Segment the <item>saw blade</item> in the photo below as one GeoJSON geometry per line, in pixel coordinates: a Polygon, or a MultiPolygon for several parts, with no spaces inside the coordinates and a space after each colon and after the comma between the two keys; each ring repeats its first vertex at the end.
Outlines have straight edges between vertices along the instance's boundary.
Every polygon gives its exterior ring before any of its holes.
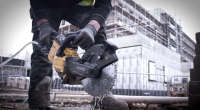
{"type": "Polygon", "coordinates": [[[114,85],[116,77],[117,71],[117,67],[116,63],[114,63],[102,69],[102,73],[100,77],[96,79],[90,78],[86,78],[81,81],[82,85],[84,89],[88,94],[92,96],[97,97],[103,96],[103,95],[108,93],[108,91],[110,91],[114,85]]]}

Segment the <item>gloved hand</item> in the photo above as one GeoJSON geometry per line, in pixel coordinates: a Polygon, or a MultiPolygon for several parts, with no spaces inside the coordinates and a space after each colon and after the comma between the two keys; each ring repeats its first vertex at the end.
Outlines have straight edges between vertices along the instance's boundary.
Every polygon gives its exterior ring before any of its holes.
{"type": "MultiPolygon", "coordinates": [[[[92,25],[88,24],[84,27],[86,28],[84,28],[79,31],[73,34],[76,36],[76,37],[74,41],[73,40],[73,45],[79,45],[82,49],[86,50],[90,47],[94,45],[94,37],[97,33],[96,29],[92,26],[92,25]]],[[[71,34],[73,35],[72,32],[71,34]]]]}
{"type": "Polygon", "coordinates": [[[56,31],[50,26],[48,22],[43,22],[45,23],[40,24],[38,28],[39,28],[40,32],[39,37],[42,43],[48,47],[51,47],[52,45],[52,39],[53,41],[52,36],[54,36],[58,35],[56,31]]]}

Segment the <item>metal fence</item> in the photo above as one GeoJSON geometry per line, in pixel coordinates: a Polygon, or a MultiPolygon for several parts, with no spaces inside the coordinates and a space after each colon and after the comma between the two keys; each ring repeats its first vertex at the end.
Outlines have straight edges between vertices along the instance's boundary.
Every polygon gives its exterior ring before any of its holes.
{"type": "MultiPolygon", "coordinates": [[[[170,77],[164,74],[140,73],[127,72],[123,72],[117,71],[117,76],[115,81],[115,85],[113,86],[112,93],[116,95],[122,95],[141,96],[169,96],[169,92],[174,90],[174,87],[176,87],[178,91],[187,92],[188,90],[188,86],[185,86],[184,83],[187,84],[188,84],[190,76],[182,76],[178,75],[172,76],[170,77]],[[153,75],[155,80],[151,80],[148,78],[152,77],[153,75]],[[180,80],[182,80],[182,83],[180,83],[180,80]],[[170,85],[169,87],[168,89],[168,85],[170,85]]],[[[53,74],[52,89],[56,89],[60,90],[61,89],[65,90],[65,93],[68,94],[88,94],[86,93],[85,93],[83,88],[82,85],[75,85],[61,84],[62,80],[58,76],[56,71],[54,71],[53,74]]],[[[23,74],[27,74],[26,70],[24,67],[12,66],[5,66],[2,72],[2,74],[3,76],[8,75],[20,75],[27,76],[23,74]]]]}
{"type": "MultiPolygon", "coordinates": [[[[141,73],[127,72],[122,72],[118,71],[116,72],[117,76],[115,81],[115,85],[113,86],[112,93],[116,95],[122,95],[141,96],[168,96],[170,95],[170,91],[174,91],[174,87],[176,89],[184,94],[188,91],[188,87],[189,77],[191,76],[182,76],[178,75],[172,76],[170,77],[164,74],[141,73]],[[150,80],[150,76],[151,77],[154,76],[154,80],[150,80]],[[182,80],[181,82],[180,84],[180,80],[182,80]],[[183,85],[186,84],[188,85],[183,85]]],[[[54,71],[53,74],[52,89],[56,89],[60,90],[61,89],[65,90],[66,95],[67,94],[88,94],[86,93],[85,93],[83,88],[82,85],[75,85],[61,84],[62,81],[59,76],[58,76],[56,71],[54,71]]],[[[4,66],[2,73],[3,76],[8,75],[18,75],[27,76],[24,74],[27,74],[27,69],[21,66],[4,66]]]]}
{"type": "Polygon", "coordinates": [[[169,84],[167,86],[168,96],[188,96],[189,90],[189,84],[190,76],[172,76],[169,81],[169,84]],[[182,83],[178,83],[181,82],[177,80],[181,80],[182,79],[182,81],[181,81],[182,83]]]}
{"type": "MultiPolygon", "coordinates": [[[[177,87],[179,91],[183,91],[182,92],[178,94],[184,94],[184,91],[186,91],[187,93],[188,89],[183,87],[187,87],[182,84],[180,87],[180,83],[174,83],[176,82],[170,83],[172,82],[171,80],[177,77],[183,77],[185,78],[187,76],[173,76],[170,78],[168,78],[168,76],[161,74],[152,74],[134,73],[130,73],[118,72],[117,75],[116,82],[115,80],[115,85],[113,86],[112,93],[115,95],[121,95],[140,96],[171,96],[170,93],[171,95],[170,91],[173,91],[173,87],[177,87]],[[156,76],[157,81],[152,81],[148,80],[148,77],[151,75],[156,76]],[[167,82],[162,82],[164,77],[165,78],[169,81],[167,82]],[[171,84],[176,84],[175,86],[171,86],[171,84]],[[168,85],[170,85],[169,89],[168,86],[168,85]],[[179,89],[182,87],[182,90],[179,89]],[[160,79],[160,83],[159,81],[160,79]]],[[[67,95],[68,94],[86,94],[83,89],[82,85],[75,85],[61,84],[62,80],[54,75],[53,81],[52,84],[52,89],[64,89],[67,95]]],[[[188,84],[187,82],[186,84],[188,84]]]]}
{"type": "MultiPolygon", "coordinates": [[[[162,80],[165,76],[168,80],[168,78],[166,75],[160,74],[151,74],[133,73],[128,73],[118,72],[117,75],[115,83],[114,87],[113,85],[112,93],[116,95],[126,95],[145,96],[167,96],[167,82],[149,81],[148,79],[149,75],[153,75],[156,76],[157,80],[162,80]]],[[[54,75],[52,85],[52,89],[64,89],[68,91],[68,93],[78,93],[77,91],[84,91],[82,85],[75,85],[61,84],[62,80],[56,75],[56,72],[54,72],[54,75]]],[[[79,92],[81,93],[83,92],[79,92]]]]}
{"type": "MultiPolygon", "coordinates": [[[[168,87],[167,85],[172,84],[180,84],[184,83],[188,84],[190,76],[182,76],[178,74],[175,74],[175,76],[169,76],[165,74],[158,72],[153,73],[155,74],[149,73],[148,74],[147,69],[141,73],[137,72],[120,72],[119,70],[115,73],[117,76],[115,81],[115,85],[113,86],[112,93],[116,95],[122,95],[141,96],[169,96],[169,91],[173,91],[173,86],[168,87]]],[[[58,76],[56,71],[54,71],[53,74],[52,89],[64,89],[67,95],[68,94],[86,94],[83,89],[82,85],[75,85],[61,84],[62,81],[59,76],[58,76]]],[[[17,66],[7,65],[2,68],[1,73],[2,76],[11,75],[21,75],[26,77],[28,73],[27,74],[27,70],[28,69],[23,66],[17,66]]],[[[188,90],[185,85],[181,86],[177,87],[178,91],[188,90]]],[[[146,67],[147,62],[143,61],[142,61],[143,66],[141,67],[146,67]]],[[[128,68],[127,70],[131,70],[130,68],[136,65],[132,65],[133,66],[126,67],[128,68]]],[[[137,60],[136,62],[138,62],[138,57],[137,60]]],[[[123,70],[125,70],[123,66],[123,70]]],[[[173,72],[169,73],[172,74],[173,72]]],[[[138,65],[138,63],[135,64],[138,65]]],[[[125,62],[127,61],[122,61],[125,62]]],[[[138,68],[140,67],[135,67],[138,68]]],[[[4,81],[5,83],[5,78],[4,81]]]]}

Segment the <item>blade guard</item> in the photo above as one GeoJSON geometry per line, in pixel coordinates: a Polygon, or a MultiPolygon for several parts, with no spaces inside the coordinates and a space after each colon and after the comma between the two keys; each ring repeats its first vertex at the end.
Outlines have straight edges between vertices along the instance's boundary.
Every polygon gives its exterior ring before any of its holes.
{"type": "MultiPolygon", "coordinates": [[[[118,58],[116,54],[115,54],[117,49],[119,48],[111,42],[107,41],[104,41],[103,44],[98,44],[91,47],[85,52],[81,59],[84,61],[94,64],[97,64],[99,68],[99,72],[100,71],[105,67],[119,60],[118,59],[118,58]]],[[[96,76],[94,77],[97,78],[98,78],[100,74],[96,76]]]]}
{"type": "Polygon", "coordinates": [[[82,58],[91,63],[96,63],[100,68],[100,73],[96,79],[92,78],[86,78],[81,81],[83,87],[86,92],[90,95],[94,97],[99,97],[101,98],[110,91],[114,85],[115,80],[116,76],[116,66],[114,62],[116,62],[118,59],[115,53],[118,48],[117,46],[112,43],[108,41],[106,41],[102,44],[96,45],[88,49],[86,54],[86,51],[82,58]]]}
{"type": "Polygon", "coordinates": [[[84,78],[89,77],[87,78],[92,78],[95,76],[93,75],[99,74],[99,68],[97,64],[87,63],[89,62],[80,63],[80,58],[72,57],[66,57],[65,61],[63,75],[66,77],[63,77],[63,78],[62,84],[77,84],[81,83],[80,81],[84,78]]]}
{"type": "Polygon", "coordinates": [[[99,78],[102,72],[101,72],[103,68],[117,61],[118,61],[118,59],[115,53],[118,48],[113,44],[110,42],[106,41],[102,44],[95,45],[86,50],[86,51],[82,57],[83,58],[67,57],[65,58],[65,62],[64,66],[63,77],[62,76],[63,81],[62,84],[75,84],[81,81],[79,80],[77,80],[76,76],[81,77],[83,77],[78,79],[82,79],[85,78],[85,77],[94,79],[99,78]]]}

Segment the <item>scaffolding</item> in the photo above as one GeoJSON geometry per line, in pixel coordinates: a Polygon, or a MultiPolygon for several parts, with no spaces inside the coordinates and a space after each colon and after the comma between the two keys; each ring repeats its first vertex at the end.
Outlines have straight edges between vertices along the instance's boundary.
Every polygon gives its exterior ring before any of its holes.
{"type": "MultiPolygon", "coordinates": [[[[182,31],[182,27],[177,23],[175,18],[168,14],[163,10],[160,8],[148,11],[140,5],[136,3],[132,0],[112,0],[112,10],[105,23],[106,23],[106,29],[107,39],[111,39],[119,37],[128,36],[136,34],[141,33],[155,41],[176,52],[180,54],[182,58],[181,61],[183,62],[192,61],[194,58],[195,53],[194,51],[195,43],[182,31]]],[[[73,32],[78,30],[78,28],[63,21],[59,32],[64,33],[73,32]]]]}

